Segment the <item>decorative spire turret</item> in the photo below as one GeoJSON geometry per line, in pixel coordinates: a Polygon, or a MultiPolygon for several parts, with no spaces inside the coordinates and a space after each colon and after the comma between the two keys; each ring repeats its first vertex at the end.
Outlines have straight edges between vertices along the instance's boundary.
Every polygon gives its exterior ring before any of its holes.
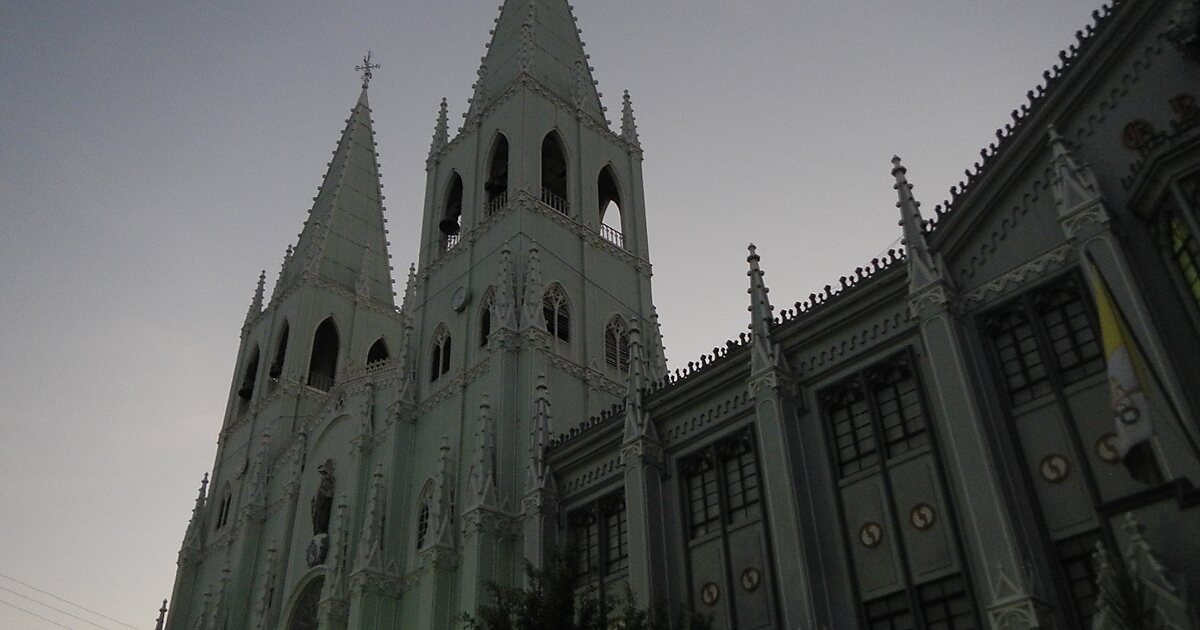
{"type": "Polygon", "coordinates": [[[411,313],[416,295],[417,276],[415,263],[410,263],[405,289],[404,295],[402,299],[402,310],[411,317],[411,313]]]}
{"type": "Polygon", "coordinates": [[[255,291],[244,321],[243,331],[247,330],[249,325],[260,316],[263,308],[264,293],[265,285],[265,270],[262,270],[258,279],[255,291]]]}
{"type": "Polygon", "coordinates": [[[181,555],[187,555],[191,553],[200,551],[200,538],[203,531],[203,521],[207,498],[207,487],[210,479],[207,471],[203,476],[188,525],[185,534],[181,551],[181,555]]]}
{"type": "Polygon", "coordinates": [[[545,374],[539,374],[533,404],[532,424],[530,441],[528,490],[553,489],[554,482],[546,458],[546,452],[551,434],[551,408],[545,374]]]}
{"type": "Polygon", "coordinates": [[[1054,174],[1052,189],[1060,217],[1070,214],[1081,207],[1099,201],[1101,197],[1100,187],[1094,173],[1088,164],[1077,160],[1067,146],[1064,139],[1052,124],[1048,129],[1047,141],[1052,151],[1052,159],[1051,163],[1054,174]]]}
{"type": "Polygon", "coordinates": [[[768,296],[769,291],[763,279],[764,275],[759,265],[760,257],[757,253],[755,244],[751,243],[748,247],[749,254],[747,258],[750,268],[747,274],[750,279],[750,287],[747,291],[751,298],[748,310],[751,314],[752,372],[769,367],[782,367],[784,363],[782,356],[771,337],[771,327],[773,323],[773,309],[768,296]]]}
{"type": "Polygon", "coordinates": [[[164,630],[165,617],[167,610],[167,601],[169,600],[164,599],[160,608],[156,623],[155,630],[164,630]]]}
{"type": "Polygon", "coordinates": [[[435,511],[432,516],[435,532],[434,543],[446,547],[453,547],[454,482],[450,452],[449,438],[443,434],[441,442],[438,470],[435,483],[435,511]]]}
{"type": "Polygon", "coordinates": [[[644,437],[657,440],[656,430],[643,406],[643,391],[646,385],[645,369],[646,361],[644,354],[639,319],[631,318],[629,330],[629,370],[626,381],[624,440],[627,442],[638,437],[644,437]]]}
{"type": "Polygon", "coordinates": [[[447,145],[449,140],[448,133],[449,126],[448,119],[448,104],[446,98],[442,98],[441,101],[430,150],[429,157],[431,159],[439,153],[447,145]]]}
{"type": "Polygon", "coordinates": [[[493,307],[494,329],[507,328],[513,330],[517,329],[516,291],[513,279],[511,251],[506,243],[502,248],[497,283],[497,290],[493,307]]]}
{"type": "Polygon", "coordinates": [[[538,247],[530,247],[529,256],[524,282],[524,296],[522,302],[521,329],[533,328],[546,329],[546,323],[543,311],[542,298],[542,281],[538,247]]]}
{"type": "Polygon", "coordinates": [[[368,493],[367,506],[362,529],[358,544],[358,552],[355,564],[355,571],[368,570],[382,570],[382,552],[384,505],[383,463],[376,466],[368,493]]]}
{"type": "Polygon", "coordinates": [[[289,243],[285,250],[285,255],[274,285],[271,297],[271,302],[274,303],[281,294],[283,285],[284,274],[292,260],[293,254],[293,247],[289,243]]]}
{"type": "Polygon", "coordinates": [[[900,209],[901,215],[900,224],[903,228],[904,240],[907,252],[910,291],[916,291],[933,283],[941,278],[925,238],[924,231],[924,222],[919,209],[919,204],[912,195],[912,187],[906,179],[906,169],[897,155],[892,158],[892,174],[895,179],[894,188],[899,196],[896,207],[900,209]]]}
{"type": "Polygon", "coordinates": [[[476,459],[474,472],[471,481],[471,492],[475,505],[491,508],[500,508],[497,487],[497,468],[496,447],[492,413],[488,393],[483,393],[480,406],[476,447],[476,459]]]}
{"type": "Polygon", "coordinates": [[[623,96],[621,136],[625,141],[634,146],[640,148],[640,142],[637,130],[635,116],[634,116],[632,103],[629,91],[625,90],[623,96]]]}

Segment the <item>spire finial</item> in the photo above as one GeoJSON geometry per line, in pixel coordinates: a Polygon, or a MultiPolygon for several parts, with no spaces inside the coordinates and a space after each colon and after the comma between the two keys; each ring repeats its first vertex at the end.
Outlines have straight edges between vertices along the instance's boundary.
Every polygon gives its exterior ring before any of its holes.
{"type": "Polygon", "coordinates": [[[623,97],[621,136],[625,141],[635,146],[640,146],[640,143],[636,126],[636,120],[633,113],[632,103],[629,91],[625,89],[623,97]]]}
{"type": "Polygon", "coordinates": [[[361,73],[362,85],[363,90],[368,89],[369,83],[373,76],[373,70],[381,68],[380,64],[372,63],[372,53],[369,49],[368,52],[363,58],[363,63],[354,68],[361,73]]]}
{"type": "Polygon", "coordinates": [[[244,322],[244,327],[249,325],[252,322],[261,314],[263,306],[266,270],[262,270],[258,279],[255,291],[244,322]]]}
{"type": "Polygon", "coordinates": [[[748,247],[749,254],[747,260],[750,268],[746,275],[750,278],[749,294],[751,303],[747,310],[751,313],[752,372],[771,367],[786,368],[786,362],[781,351],[777,348],[771,337],[771,327],[774,319],[772,306],[768,298],[769,289],[765,286],[764,274],[759,265],[760,257],[754,244],[750,243],[748,247]]]}
{"type": "Polygon", "coordinates": [[[440,103],[438,117],[436,123],[430,150],[430,159],[445,147],[449,141],[448,134],[449,125],[448,122],[448,106],[447,99],[443,97],[440,103]]]}
{"type": "Polygon", "coordinates": [[[1064,139],[1052,124],[1047,129],[1047,142],[1052,151],[1051,165],[1054,172],[1054,178],[1051,186],[1060,216],[1068,214],[1078,208],[1095,202],[1101,198],[1099,185],[1094,173],[1087,163],[1077,160],[1064,139]]]}
{"type": "Polygon", "coordinates": [[[896,206],[901,212],[900,224],[903,229],[903,242],[906,247],[908,262],[910,290],[914,291],[924,287],[941,277],[936,267],[924,234],[924,221],[919,209],[920,203],[912,196],[912,186],[908,181],[906,176],[907,170],[898,156],[892,156],[892,174],[895,179],[894,189],[897,191],[898,199],[896,206]]]}
{"type": "Polygon", "coordinates": [[[545,373],[538,375],[533,404],[533,426],[531,431],[530,450],[529,486],[531,490],[548,487],[554,483],[549,472],[545,457],[546,451],[551,434],[551,421],[550,402],[545,373]]]}
{"type": "Polygon", "coordinates": [[[162,605],[158,611],[159,613],[156,622],[155,630],[163,630],[165,622],[165,617],[167,610],[167,600],[163,599],[162,605]]]}

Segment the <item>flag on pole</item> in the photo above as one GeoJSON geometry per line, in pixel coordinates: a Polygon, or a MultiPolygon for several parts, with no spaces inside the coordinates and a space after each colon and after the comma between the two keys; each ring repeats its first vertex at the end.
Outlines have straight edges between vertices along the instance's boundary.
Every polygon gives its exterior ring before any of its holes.
{"type": "Polygon", "coordinates": [[[1116,436],[1116,447],[1122,461],[1136,479],[1145,483],[1155,483],[1161,479],[1149,440],[1154,433],[1149,403],[1143,384],[1147,382],[1145,368],[1135,343],[1105,283],[1094,265],[1089,265],[1097,305],[1116,436]]]}

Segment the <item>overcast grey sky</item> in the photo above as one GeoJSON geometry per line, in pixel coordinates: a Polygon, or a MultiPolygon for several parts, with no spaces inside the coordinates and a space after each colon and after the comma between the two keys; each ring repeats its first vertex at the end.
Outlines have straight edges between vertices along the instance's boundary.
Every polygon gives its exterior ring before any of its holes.
{"type": "MultiPolygon", "coordinates": [[[[176,557],[200,477],[211,465],[242,322],[260,268],[274,280],[284,249],[297,235],[359,86],[353,67],[368,47],[380,64],[371,91],[397,271],[415,258],[427,152],[439,99],[446,95],[455,119],[462,113],[499,1],[287,2],[48,2],[0,0],[0,628],[60,628],[11,607],[20,606],[70,628],[96,627],[22,598],[29,595],[110,629],[122,626],[25,589],[13,577],[138,627],[151,628],[159,602],[170,594],[176,557]]],[[[645,156],[645,181],[655,295],[671,366],[680,367],[746,327],[745,245],[757,243],[777,307],[798,301],[879,254],[899,236],[889,159],[903,155],[917,196],[929,212],[967,168],[1100,4],[1099,0],[820,0],[575,0],[576,12],[611,117],[619,118],[621,89],[632,93],[645,156]]]]}

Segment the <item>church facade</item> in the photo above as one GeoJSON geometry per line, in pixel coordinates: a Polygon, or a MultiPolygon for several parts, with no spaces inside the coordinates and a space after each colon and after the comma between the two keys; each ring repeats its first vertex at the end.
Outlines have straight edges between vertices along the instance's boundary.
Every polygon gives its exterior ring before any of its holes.
{"type": "Polygon", "coordinates": [[[781,310],[769,299],[763,261],[751,245],[748,261],[749,330],[682,370],[668,371],[652,296],[639,137],[627,92],[616,131],[610,128],[567,0],[505,0],[462,127],[452,134],[443,100],[430,149],[419,262],[411,267],[397,305],[368,93],[371,64],[296,246],[289,247],[270,296],[262,276],[247,314],[212,475],[203,481],[182,545],[169,611],[159,622],[168,629],[450,628],[488,599],[487,584],[520,586],[525,560],[538,565],[551,550],[571,543],[596,597],[709,615],[715,628],[1104,628],[1120,613],[1099,594],[1124,576],[1139,584],[1165,628],[1195,627],[1200,566],[1200,259],[1199,2],[1121,0],[1098,12],[942,205],[923,212],[899,157],[892,168],[906,247],[781,310]]]}

